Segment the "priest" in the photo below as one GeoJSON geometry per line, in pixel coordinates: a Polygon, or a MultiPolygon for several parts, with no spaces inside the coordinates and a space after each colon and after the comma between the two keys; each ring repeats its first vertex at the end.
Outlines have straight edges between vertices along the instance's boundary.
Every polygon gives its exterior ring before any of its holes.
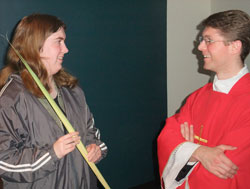
{"type": "Polygon", "coordinates": [[[202,189],[220,188],[221,189],[241,189],[250,188],[249,177],[250,179],[250,81],[250,74],[244,62],[250,50],[250,16],[241,10],[228,10],[211,15],[202,22],[204,29],[200,38],[200,42],[198,48],[202,53],[204,60],[204,69],[209,70],[215,73],[214,80],[191,94],[184,105],[179,112],[171,117],[167,118],[165,126],[158,137],[158,156],[160,173],[162,188],[169,189],[179,188],[202,189]]]}

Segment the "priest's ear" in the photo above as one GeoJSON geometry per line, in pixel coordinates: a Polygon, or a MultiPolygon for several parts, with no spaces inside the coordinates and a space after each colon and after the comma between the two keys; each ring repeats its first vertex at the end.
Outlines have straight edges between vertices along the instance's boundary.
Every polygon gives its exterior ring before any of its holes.
{"type": "Polygon", "coordinates": [[[236,40],[231,42],[230,43],[231,49],[230,49],[232,54],[236,54],[240,55],[241,54],[242,46],[242,42],[240,40],[236,40]]]}

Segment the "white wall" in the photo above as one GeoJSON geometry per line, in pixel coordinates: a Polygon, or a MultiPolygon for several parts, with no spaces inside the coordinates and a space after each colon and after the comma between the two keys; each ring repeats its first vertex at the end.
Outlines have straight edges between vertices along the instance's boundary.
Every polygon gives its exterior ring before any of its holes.
{"type": "MultiPolygon", "coordinates": [[[[208,16],[213,13],[225,10],[234,9],[240,9],[250,14],[250,0],[176,0],[167,0],[167,83],[168,105],[168,116],[172,116],[180,106],[183,100],[192,92],[207,83],[210,78],[208,75],[202,74],[197,71],[198,67],[198,61],[196,57],[192,52],[194,48],[193,42],[196,38],[198,31],[196,28],[199,23],[208,16]]],[[[250,71],[250,56],[245,60],[250,71]]]]}
{"type": "Polygon", "coordinates": [[[210,14],[211,7],[210,6],[210,1],[198,0],[168,0],[167,3],[167,83],[168,105],[168,116],[173,115],[175,111],[179,108],[183,100],[192,92],[203,85],[208,82],[209,76],[198,73],[198,61],[196,57],[192,52],[194,48],[193,42],[196,38],[198,31],[196,28],[199,23],[210,14]]]}
{"type": "MultiPolygon", "coordinates": [[[[227,10],[234,9],[238,9],[244,11],[250,15],[250,1],[248,0],[215,0],[211,0],[211,13],[213,13],[227,10]]],[[[247,64],[249,71],[250,69],[250,55],[246,58],[245,63],[247,64]]]]}
{"type": "Polygon", "coordinates": [[[221,11],[223,11],[231,9],[237,9],[242,10],[250,14],[250,1],[248,0],[211,0],[211,12],[213,13],[221,11]]]}

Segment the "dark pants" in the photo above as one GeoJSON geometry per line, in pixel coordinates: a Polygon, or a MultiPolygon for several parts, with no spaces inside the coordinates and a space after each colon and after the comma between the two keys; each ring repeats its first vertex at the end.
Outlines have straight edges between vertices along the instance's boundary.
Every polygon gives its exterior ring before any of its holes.
{"type": "Polygon", "coordinates": [[[98,183],[97,185],[98,181],[97,183],[97,178],[93,172],[94,171],[90,170],[90,188],[93,189],[98,189],[98,183]]]}

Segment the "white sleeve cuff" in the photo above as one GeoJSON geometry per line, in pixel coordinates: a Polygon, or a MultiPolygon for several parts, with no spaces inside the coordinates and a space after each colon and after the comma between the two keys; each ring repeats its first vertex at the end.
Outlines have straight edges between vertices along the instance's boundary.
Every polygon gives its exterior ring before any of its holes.
{"type": "MultiPolygon", "coordinates": [[[[173,189],[179,186],[183,183],[185,179],[191,172],[196,165],[192,168],[186,176],[186,177],[181,180],[178,182],[175,180],[180,171],[186,164],[195,150],[201,145],[190,142],[185,142],[183,143],[182,143],[174,149],[163,171],[162,178],[164,183],[165,189],[173,189]]],[[[194,164],[196,163],[195,161],[194,164]]]]}

